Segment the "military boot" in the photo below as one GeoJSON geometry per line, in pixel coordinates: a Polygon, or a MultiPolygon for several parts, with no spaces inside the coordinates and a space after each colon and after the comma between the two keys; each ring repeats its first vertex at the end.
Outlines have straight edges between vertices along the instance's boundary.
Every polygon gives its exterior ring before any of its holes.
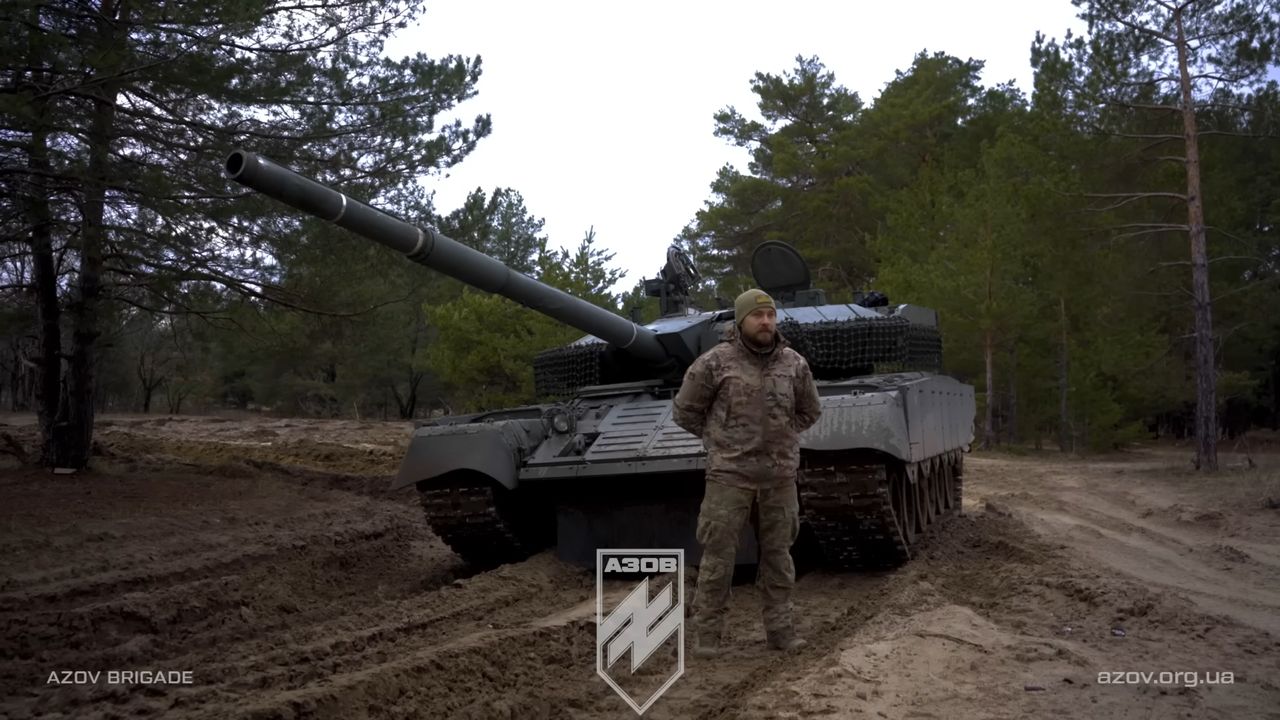
{"type": "Polygon", "coordinates": [[[692,652],[695,657],[707,659],[718,657],[721,651],[721,632],[705,629],[697,631],[694,647],[692,652]]]}
{"type": "Polygon", "coordinates": [[[771,630],[766,631],[767,643],[770,648],[786,652],[794,652],[808,645],[807,641],[802,638],[797,637],[793,628],[788,627],[783,629],[771,630]]]}

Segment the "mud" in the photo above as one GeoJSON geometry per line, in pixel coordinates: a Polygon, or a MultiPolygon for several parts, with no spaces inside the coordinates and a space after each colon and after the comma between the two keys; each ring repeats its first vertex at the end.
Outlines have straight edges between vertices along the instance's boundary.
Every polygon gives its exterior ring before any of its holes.
{"type": "MultiPolygon", "coordinates": [[[[100,455],[89,473],[65,476],[0,464],[0,716],[16,718],[625,718],[636,716],[595,674],[595,576],[545,554],[485,573],[466,566],[426,528],[412,495],[385,491],[410,431],[403,423],[251,419],[109,417],[98,434],[100,455]],[[108,671],[189,672],[190,683],[108,683],[108,671]],[[97,681],[60,685],[64,672],[98,672],[97,681]]],[[[645,716],[649,718],[915,718],[1128,717],[1280,718],[1280,513],[1266,503],[1280,494],[1280,455],[1254,452],[1254,467],[1227,455],[1227,470],[1210,479],[1189,472],[1185,451],[1165,446],[1083,461],[1050,454],[969,456],[964,515],[948,520],[909,565],[889,573],[808,573],[798,582],[797,615],[810,647],[790,657],[766,650],[754,587],[735,586],[726,655],[714,661],[687,658],[685,673],[645,716]],[[1100,683],[1111,673],[1134,684],[1100,683]]],[[[25,418],[0,418],[0,430],[30,448],[35,433],[25,418]]]]}

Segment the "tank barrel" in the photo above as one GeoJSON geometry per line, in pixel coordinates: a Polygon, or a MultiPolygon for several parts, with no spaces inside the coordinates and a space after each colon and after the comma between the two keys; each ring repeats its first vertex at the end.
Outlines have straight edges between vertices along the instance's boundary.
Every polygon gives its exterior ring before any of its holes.
{"type": "Polygon", "coordinates": [[[398,251],[412,260],[477,288],[501,295],[609,343],[647,361],[661,363],[670,358],[654,332],[595,305],[511,269],[499,261],[434,231],[405,222],[251,152],[236,149],[225,161],[225,171],[230,179],[298,209],[398,251]]]}

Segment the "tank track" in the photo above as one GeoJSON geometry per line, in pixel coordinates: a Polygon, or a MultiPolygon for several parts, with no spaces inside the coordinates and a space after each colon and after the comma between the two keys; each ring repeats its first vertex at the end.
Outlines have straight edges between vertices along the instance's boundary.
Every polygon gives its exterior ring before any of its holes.
{"type": "Polygon", "coordinates": [[[455,484],[436,487],[419,487],[420,500],[427,522],[435,533],[452,549],[470,564],[489,567],[525,559],[542,548],[522,537],[520,529],[504,518],[500,511],[493,486],[486,484],[467,485],[455,484]]]}
{"type": "Polygon", "coordinates": [[[959,511],[962,499],[962,456],[957,451],[909,465],[892,460],[889,464],[852,460],[803,463],[799,492],[803,519],[826,565],[850,569],[883,569],[897,567],[908,561],[923,535],[938,524],[942,517],[959,511]]]}
{"type": "MultiPolygon", "coordinates": [[[[960,509],[963,483],[961,454],[956,451],[918,463],[876,462],[849,459],[821,462],[805,459],[798,487],[804,523],[826,566],[853,569],[883,569],[897,567],[908,561],[923,535],[939,523],[939,519],[960,509]],[[913,472],[917,481],[908,481],[913,472]]],[[[446,544],[471,565],[489,567],[522,560],[545,548],[550,537],[530,524],[513,522],[513,518],[534,517],[527,506],[515,513],[504,513],[496,487],[477,478],[475,482],[419,487],[420,502],[429,526],[446,544]]]]}

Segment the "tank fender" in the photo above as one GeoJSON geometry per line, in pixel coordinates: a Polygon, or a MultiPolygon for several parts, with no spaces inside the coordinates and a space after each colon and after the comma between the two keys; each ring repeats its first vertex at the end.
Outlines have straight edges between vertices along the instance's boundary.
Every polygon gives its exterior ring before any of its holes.
{"type": "Polygon", "coordinates": [[[821,398],[822,413],[817,423],[800,435],[801,450],[821,451],[844,450],[857,448],[874,449],[902,459],[910,459],[910,441],[908,437],[902,398],[900,392],[893,390],[855,395],[825,396],[821,398]]]}
{"type": "Polygon", "coordinates": [[[546,430],[542,420],[519,419],[464,424],[425,426],[415,430],[399,470],[391,485],[393,491],[458,470],[473,470],[483,473],[509,489],[516,489],[519,463],[524,454],[536,447],[545,438],[546,430]]]}

